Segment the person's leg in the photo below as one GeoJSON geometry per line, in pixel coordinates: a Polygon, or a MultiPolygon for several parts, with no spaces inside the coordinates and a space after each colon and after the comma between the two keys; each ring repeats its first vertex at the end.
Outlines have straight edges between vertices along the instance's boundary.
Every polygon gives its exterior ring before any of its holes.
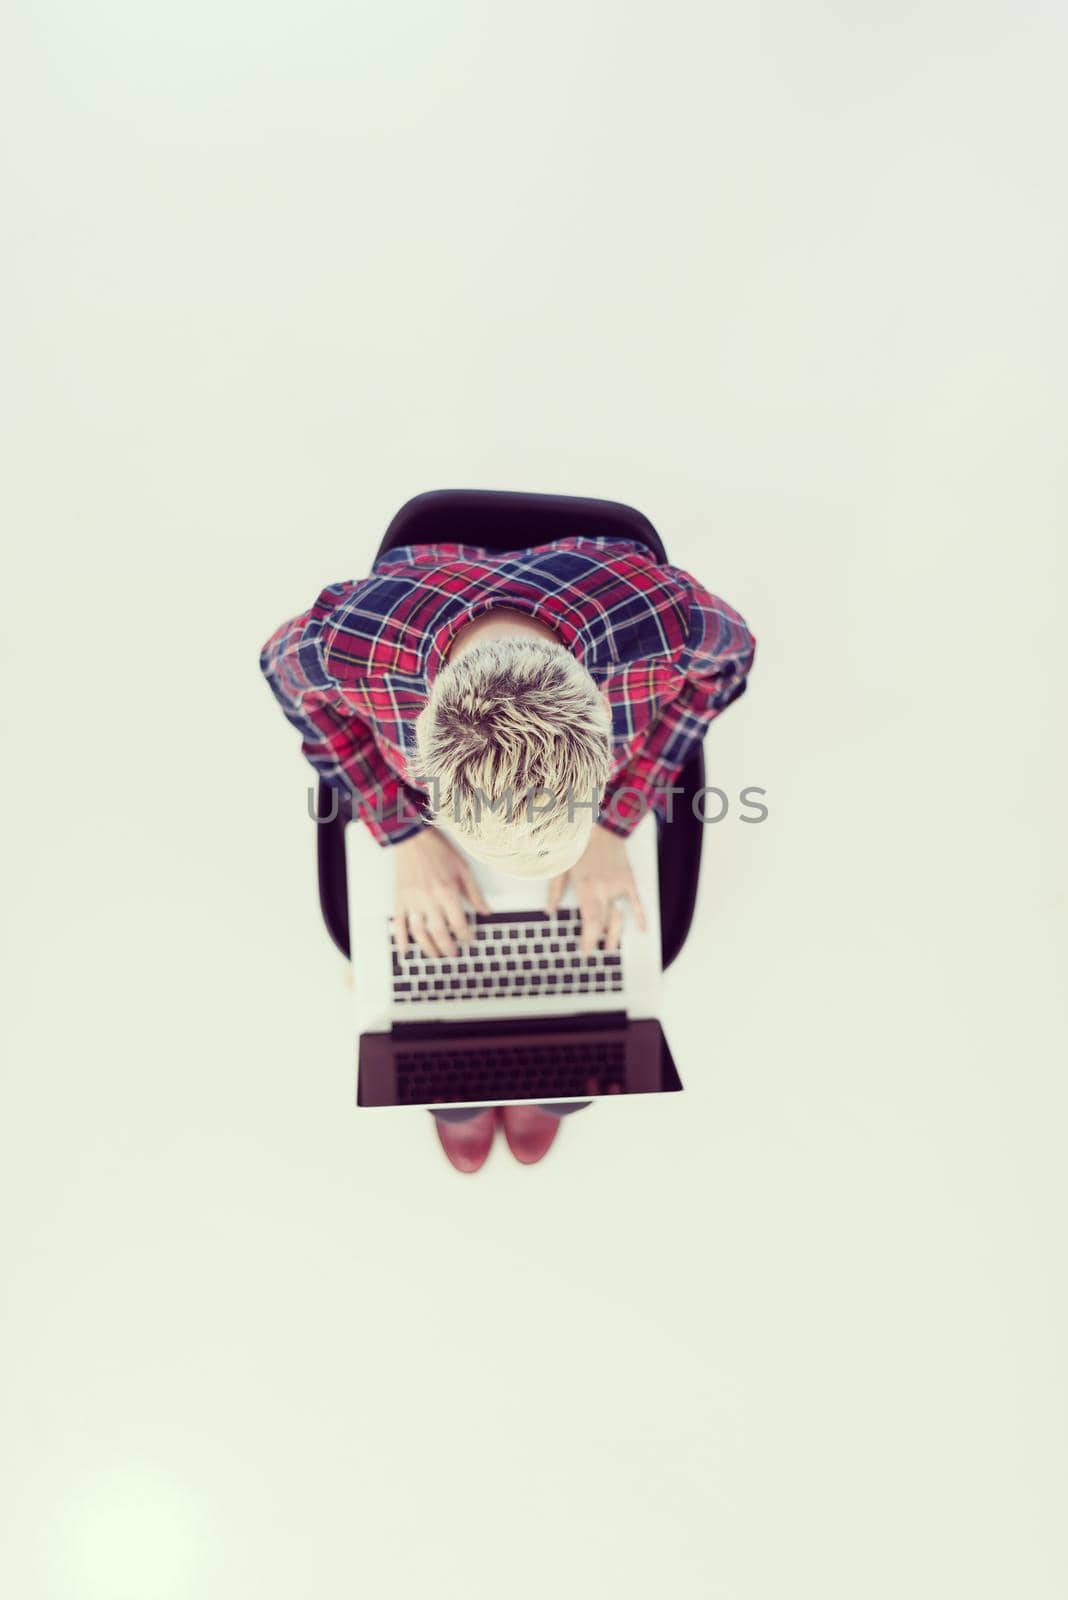
{"type": "MultiPolygon", "coordinates": [[[[469,1120],[480,1114],[486,1108],[480,1107],[428,1108],[435,1117],[446,1122],[461,1122],[469,1120]]],[[[540,1104],[538,1108],[557,1116],[563,1116],[585,1108],[593,1102],[548,1103],[540,1104]]]]}

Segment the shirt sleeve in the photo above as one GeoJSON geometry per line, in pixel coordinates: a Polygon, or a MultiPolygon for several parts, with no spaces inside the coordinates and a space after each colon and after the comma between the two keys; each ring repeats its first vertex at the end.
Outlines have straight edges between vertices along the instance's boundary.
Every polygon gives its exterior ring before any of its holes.
{"type": "Polygon", "coordinates": [[[364,821],[380,845],[397,844],[428,826],[425,797],[415,788],[402,782],[391,769],[376,745],[371,728],[347,701],[344,692],[325,667],[318,633],[307,625],[319,613],[316,607],[279,627],[260,650],[260,668],[289,722],[302,734],[301,751],[324,781],[352,796],[353,814],[364,821]]]}
{"type": "Polygon", "coordinates": [[[622,837],[629,835],[650,809],[665,817],[669,809],[669,792],[695,748],[699,746],[711,722],[744,693],[757,642],[740,614],[687,577],[692,596],[689,630],[681,661],[683,676],[678,693],[660,706],[641,747],[608,786],[598,821],[608,830],[622,837]]]}

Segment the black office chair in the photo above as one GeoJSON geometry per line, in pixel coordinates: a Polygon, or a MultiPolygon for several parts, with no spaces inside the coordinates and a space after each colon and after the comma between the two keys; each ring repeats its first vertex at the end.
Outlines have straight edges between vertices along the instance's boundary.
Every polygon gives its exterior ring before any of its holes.
{"type": "MultiPolygon", "coordinates": [[[[632,506],[600,499],[505,491],[441,490],[422,493],[406,502],[391,521],[375,557],[376,563],[391,549],[417,544],[458,542],[501,552],[526,549],[568,536],[621,538],[638,542],[651,551],[659,564],[668,561],[663,545],[650,521],[632,506]]],[[[659,868],[662,965],[665,970],[681,951],[692,921],[699,877],[703,829],[692,800],[704,787],[703,751],[698,745],[677,779],[683,792],[675,796],[672,823],[659,822],[659,868]]],[[[317,818],[316,824],[320,905],[328,931],[341,953],[350,958],[347,884],[344,829],[352,817],[351,798],[320,780],[317,799],[317,818]]]]}

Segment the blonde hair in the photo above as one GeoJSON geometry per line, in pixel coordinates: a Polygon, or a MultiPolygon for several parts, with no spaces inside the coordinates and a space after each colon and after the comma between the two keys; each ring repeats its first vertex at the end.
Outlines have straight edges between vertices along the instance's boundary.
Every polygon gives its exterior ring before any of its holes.
{"type": "Polygon", "coordinates": [[[420,768],[414,779],[431,790],[431,819],[456,838],[469,853],[517,876],[552,876],[569,868],[584,848],[607,782],[610,763],[611,714],[590,674],[564,646],[550,642],[509,639],[476,643],[453,662],[446,662],[433,680],[427,705],[416,721],[416,747],[420,768]]]}

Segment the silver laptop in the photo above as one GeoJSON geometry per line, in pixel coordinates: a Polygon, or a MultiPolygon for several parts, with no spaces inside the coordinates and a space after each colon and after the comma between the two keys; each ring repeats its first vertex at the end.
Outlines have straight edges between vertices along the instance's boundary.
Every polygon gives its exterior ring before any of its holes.
{"type": "Polygon", "coordinates": [[[469,858],[491,911],[488,915],[468,912],[474,943],[455,957],[429,958],[415,945],[402,957],[392,936],[392,856],[359,824],[346,828],[350,931],[359,1036],[357,1103],[362,1106],[458,1106],[586,1100],[603,1095],[654,1092],[681,1088],[656,1015],[661,976],[656,820],[650,814],[626,842],[648,926],[643,934],[628,911],[619,951],[581,952],[581,919],[570,884],[555,915],[545,912],[548,881],[515,878],[469,858]]]}

